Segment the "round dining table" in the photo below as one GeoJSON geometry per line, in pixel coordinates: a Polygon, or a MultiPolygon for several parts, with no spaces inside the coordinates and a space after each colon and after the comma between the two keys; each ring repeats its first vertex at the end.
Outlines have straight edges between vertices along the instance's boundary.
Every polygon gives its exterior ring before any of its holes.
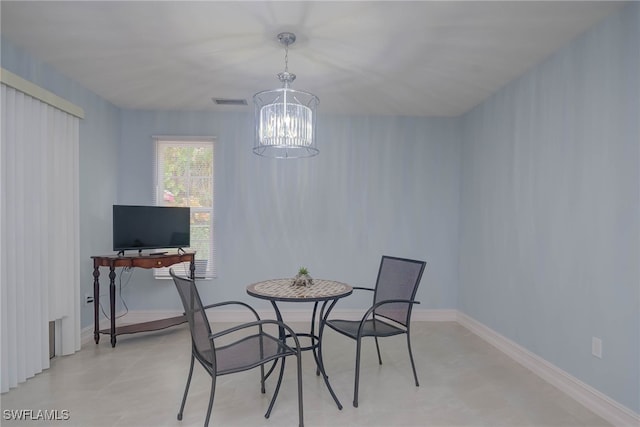
{"type": "MultiPolygon", "coordinates": [[[[300,350],[311,350],[317,365],[316,374],[321,374],[328,389],[338,408],[342,410],[342,405],[332,389],[324,369],[322,354],[322,344],[319,338],[322,334],[322,329],[328,316],[338,300],[351,294],[354,290],[351,286],[337,281],[321,279],[312,279],[312,284],[305,286],[294,285],[292,279],[272,279],[254,283],[248,286],[246,291],[250,296],[270,301],[273,307],[278,321],[283,321],[278,302],[296,303],[307,302],[314,303],[311,319],[310,332],[306,333],[296,333],[297,336],[309,338],[311,343],[300,350]],[[316,320],[320,329],[316,335],[315,328],[316,320]]],[[[280,334],[286,338],[284,330],[280,329],[280,334]]]]}

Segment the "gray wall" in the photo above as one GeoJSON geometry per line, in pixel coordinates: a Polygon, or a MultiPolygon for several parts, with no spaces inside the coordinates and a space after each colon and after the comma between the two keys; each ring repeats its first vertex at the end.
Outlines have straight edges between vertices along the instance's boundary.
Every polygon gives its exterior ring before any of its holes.
{"type": "MultiPolygon", "coordinates": [[[[215,148],[215,226],[218,278],[203,283],[201,288],[205,298],[242,299],[259,306],[265,305],[249,298],[245,291],[246,285],[263,279],[294,276],[299,266],[307,266],[314,277],[335,279],[358,285],[373,285],[381,255],[386,254],[423,259],[429,263],[419,295],[423,308],[452,308],[456,306],[460,159],[460,144],[457,120],[389,117],[340,117],[322,116],[318,133],[320,155],[314,158],[289,161],[261,158],[252,153],[252,115],[236,113],[123,111],[119,171],[118,202],[126,204],[152,203],[154,142],[151,135],[213,135],[218,139],[215,148]]],[[[150,271],[135,271],[135,284],[124,289],[123,294],[129,306],[144,309],[180,308],[172,283],[152,279],[150,271]]],[[[363,302],[353,299],[343,305],[365,306],[363,302]]]]}
{"type": "MultiPolygon", "coordinates": [[[[1,56],[2,67],[62,97],[83,108],[85,112],[85,118],[79,122],[79,169],[80,181],[79,185],[80,243],[80,256],[81,300],[87,293],[93,295],[92,263],[90,255],[111,253],[111,207],[116,197],[118,162],[117,155],[120,125],[118,108],[61,74],[51,67],[40,62],[6,39],[2,37],[1,56]]],[[[93,323],[93,306],[78,300],[81,305],[82,328],[93,323]]]]}
{"type": "Polygon", "coordinates": [[[640,413],[640,266],[640,141],[640,4],[633,3],[503,89],[463,118],[461,241],[458,309],[635,411],[640,413]],[[602,338],[603,359],[591,356],[591,336],[602,338]]]}

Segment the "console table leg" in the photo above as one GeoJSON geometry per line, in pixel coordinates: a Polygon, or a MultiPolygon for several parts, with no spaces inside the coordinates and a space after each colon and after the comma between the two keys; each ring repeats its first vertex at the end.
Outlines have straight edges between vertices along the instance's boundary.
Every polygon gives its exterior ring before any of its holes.
{"type": "Polygon", "coordinates": [[[94,340],[97,345],[100,337],[99,326],[99,266],[94,260],[94,269],[93,273],[94,281],[93,287],[94,295],[94,340]]]}
{"type": "Polygon", "coordinates": [[[195,256],[190,262],[190,268],[189,266],[190,272],[190,279],[195,280],[195,256]]]}
{"type": "Polygon", "coordinates": [[[115,322],[116,318],[115,313],[115,299],[116,301],[115,292],[115,279],[116,275],[115,271],[115,267],[111,266],[109,275],[110,281],[110,330],[111,344],[114,348],[116,344],[116,329],[115,322]]]}

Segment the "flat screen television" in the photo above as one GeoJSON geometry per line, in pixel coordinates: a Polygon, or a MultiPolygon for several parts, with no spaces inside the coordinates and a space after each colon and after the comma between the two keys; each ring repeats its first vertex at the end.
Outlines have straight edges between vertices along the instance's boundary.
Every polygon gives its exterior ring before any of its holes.
{"type": "Polygon", "coordinates": [[[113,205],[113,250],[120,253],[126,250],[160,249],[171,248],[186,248],[190,246],[190,207],[182,207],[144,206],[120,205],[113,205]]]}

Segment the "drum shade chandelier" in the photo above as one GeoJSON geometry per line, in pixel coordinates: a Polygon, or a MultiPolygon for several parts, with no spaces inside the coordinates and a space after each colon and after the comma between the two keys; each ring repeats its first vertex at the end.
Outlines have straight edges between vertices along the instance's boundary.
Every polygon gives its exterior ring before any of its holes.
{"type": "Polygon", "coordinates": [[[319,103],[318,97],[310,93],[289,88],[291,84],[295,79],[297,75],[288,72],[288,47],[296,41],[295,33],[284,32],[277,35],[278,39],[285,49],[285,70],[277,75],[283,86],[277,89],[258,92],[253,97],[255,109],[255,139],[253,152],[260,156],[285,159],[290,159],[316,156],[319,152],[316,143],[316,110],[319,103]]]}

